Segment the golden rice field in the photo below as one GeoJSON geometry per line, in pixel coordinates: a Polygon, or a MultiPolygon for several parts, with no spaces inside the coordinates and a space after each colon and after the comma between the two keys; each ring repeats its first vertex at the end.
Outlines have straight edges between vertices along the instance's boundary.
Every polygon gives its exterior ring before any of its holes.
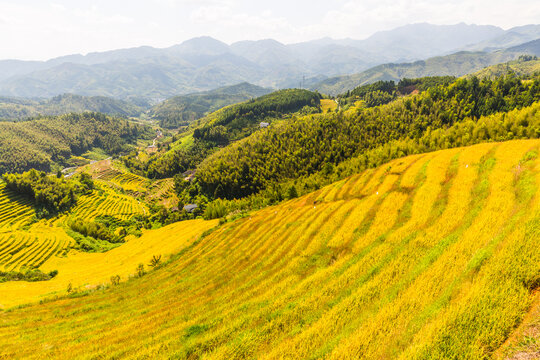
{"type": "Polygon", "coordinates": [[[144,192],[148,183],[148,180],[135,174],[123,172],[118,172],[116,175],[108,180],[112,183],[120,187],[126,191],[140,192],[144,192]]]}
{"type": "Polygon", "coordinates": [[[92,220],[99,216],[107,215],[112,216],[121,220],[127,220],[138,214],[142,215],[146,214],[148,210],[145,205],[132,197],[118,193],[113,190],[103,186],[96,190],[95,190],[89,195],[81,196],[78,201],[76,206],[72,209],[72,213],[81,218],[92,220]]]}
{"type": "Polygon", "coordinates": [[[33,231],[17,231],[0,234],[0,270],[5,271],[18,271],[24,268],[40,268],[44,263],[55,255],[65,254],[73,243],[73,239],[69,237],[62,231],[54,231],[48,230],[46,234],[33,231]]]}
{"type": "Polygon", "coordinates": [[[201,231],[214,225],[205,222],[177,224],[147,233],[139,240],[154,244],[151,251],[141,250],[148,245],[131,242],[106,254],[81,254],[81,260],[60,259],[68,271],[63,271],[60,263],[53,264],[61,273],[49,282],[26,284],[0,284],[1,303],[7,307],[60,290],[67,282],[90,283],[98,279],[105,280],[125,267],[111,263],[140,250],[141,259],[174,242],[180,252],[165,266],[143,276],[90,294],[0,312],[0,358],[57,359],[134,358],[211,359],[487,359],[496,351],[527,315],[540,282],[540,194],[537,190],[540,179],[539,140],[525,140],[455,149],[408,157],[362,173],[295,200],[254,212],[250,216],[222,225],[207,236],[194,240],[201,231]],[[62,274],[72,272],[72,278],[61,278],[62,274]]]}
{"type": "Polygon", "coordinates": [[[52,257],[39,268],[46,273],[53,270],[58,270],[58,275],[51,280],[47,281],[26,283],[20,281],[4,283],[0,283],[0,309],[31,302],[35,302],[56,295],[65,295],[69,283],[75,289],[90,289],[102,284],[109,284],[111,276],[119,275],[123,281],[135,273],[137,265],[141,263],[147,264],[154,255],[161,256],[164,261],[171,255],[177,253],[193,243],[204,232],[217,225],[218,221],[193,220],[174,224],[165,228],[145,232],[140,238],[133,238],[121,246],[104,253],[92,253],[78,252],[73,250],[65,257],[52,257]]]}
{"type": "Polygon", "coordinates": [[[15,229],[18,229],[31,221],[35,214],[31,201],[26,198],[7,189],[2,182],[0,185],[0,233],[11,231],[15,229]]]}
{"type": "MultiPolygon", "coordinates": [[[[0,271],[21,271],[34,268],[44,269],[46,263],[53,263],[60,256],[64,257],[75,243],[73,239],[67,235],[62,226],[65,216],[48,220],[34,221],[35,211],[30,200],[23,196],[17,195],[5,188],[5,184],[0,184],[0,271]]],[[[118,193],[110,189],[105,187],[97,189],[90,195],[80,197],[77,206],[68,214],[88,220],[92,220],[99,216],[107,215],[112,216],[120,220],[127,220],[138,214],[144,215],[148,211],[146,207],[135,199],[118,193]]],[[[0,305],[2,300],[0,295],[0,305]]]]}
{"type": "Polygon", "coordinates": [[[144,192],[148,184],[148,180],[140,176],[127,172],[121,171],[111,167],[110,161],[105,161],[100,163],[96,165],[97,169],[89,168],[88,167],[88,171],[94,170],[94,174],[97,180],[100,180],[113,185],[126,191],[140,192],[144,192]],[[101,167],[105,167],[105,169],[100,169],[100,165],[101,163],[101,167]]]}

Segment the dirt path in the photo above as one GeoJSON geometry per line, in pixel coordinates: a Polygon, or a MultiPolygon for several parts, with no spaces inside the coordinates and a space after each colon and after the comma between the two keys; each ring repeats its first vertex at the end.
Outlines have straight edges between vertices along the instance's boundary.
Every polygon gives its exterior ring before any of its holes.
{"type": "Polygon", "coordinates": [[[529,311],[524,318],[522,323],[513,331],[505,342],[493,355],[493,359],[518,360],[535,360],[540,359],[540,289],[537,289],[534,294],[533,302],[529,311]]]}

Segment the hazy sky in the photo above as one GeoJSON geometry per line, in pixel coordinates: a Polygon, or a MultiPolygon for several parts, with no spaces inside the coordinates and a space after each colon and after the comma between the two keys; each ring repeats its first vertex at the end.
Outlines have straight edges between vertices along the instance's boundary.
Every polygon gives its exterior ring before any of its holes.
{"type": "Polygon", "coordinates": [[[505,29],[514,26],[540,22],[540,0],[455,0],[451,1],[431,0],[284,0],[262,1],[250,0],[100,0],[87,1],[71,0],[0,0],[0,59],[13,58],[42,60],[62,55],[147,45],[158,47],[166,47],[197,36],[208,35],[228,43],[240,40],[253,40],[271,38],[287,43],[297,42],[325,37],[362,39],[379,30],[385,30],[410,23],[425,22],[437,24],[454,24],[460,22],[497,25],[505,29]]]}

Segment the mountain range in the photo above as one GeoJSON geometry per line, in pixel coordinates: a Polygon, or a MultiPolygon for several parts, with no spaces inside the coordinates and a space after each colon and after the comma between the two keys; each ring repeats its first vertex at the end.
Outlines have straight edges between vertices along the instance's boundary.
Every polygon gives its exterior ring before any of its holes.
{"type": "Polygon", "coordinates": [[[434,25],[423,23],[403,26],[392,30],[379,32],[364,40],[343,39],[335,40],[328,38],[306,42],[286,45],[271,39],[255,41],[241,41],[230,45],[209,37],[196,38],[168,48],[159,49],[147,46],[81,55],[69,55],[45,61],[0,60],[0,95],[9,96],[46,98],[65,93],[72,93],[89,96],[105,96],[135,100],[141,98],[159,100],[173,96],[218,88],[247,81],[260,86],[277,88],[306,87],[335,76],[358,73],[382,64],[410,62],[453,53],[463,50],[488,53],[523,44],[540,38],[540,25],[530,25],[504,30],[496,26],[459,24],[453,25],[434,25]]]}
{"type": "Polygon", "coordinates": [[[404,78],[417,78],[429,76],[462,76],[473,73],[492,65],[500,64],[517,59],[524,54],[540,56],[540,38],[509,48],[490,52],[474,51],[462,51],[449,55],[436,57],[409,63],[392,63],[379,65],[359,73],[329,78],[319,82],[314,83],[310,81],[309,88],[334,96],[363,85],[382,80],[387,81],[392,80],[396,82],[404,78]]]}

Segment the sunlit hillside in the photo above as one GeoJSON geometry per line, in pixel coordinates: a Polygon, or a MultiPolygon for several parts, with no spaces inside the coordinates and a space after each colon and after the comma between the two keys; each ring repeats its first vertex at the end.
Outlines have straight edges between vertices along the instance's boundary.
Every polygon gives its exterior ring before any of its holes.
{"type": "Polygon", "coordinates": [[[28,293],[36,298],[71,282],[74,287],[96,280],[104,281],[119,272],[120,284],[101,291],[84,293],[84,287],[67,298],[0,312],[0,358],[138,358],[241,359],[326,358],[341,359],[484,359],[497,350],[529,311],[540,277],[540,195],[537,190],[540,182],[539,139],[479,145],[407,157],[364,172],[300,198],[269,207],[223,225],[205,237],[196,235],[216,224],[207,222],[184,222],[153,231],[106,254],[82,254],[77,258],[57,259],[53,266],[60,274],[49,282],[0,284],[2,299],[8,307],[25,301],[28,293]],[[179,252],[169,263],[139,278],[126,281],[126,271],[117,262],[129,256],[127,270],[165,250],[179,252]],[[68,267],[74,277],[66,276],[68,267]]]}
{"type": "Polygon", "coordinates": [[[126,244],[104,253],[89,253],[72,251],[66,256],[60,257],[56,256],[51,258],[39,268],[46,272],[58,269],[58,275],[50,280],[30,283],[18,281],[0,283],[0,309],[31,302],[37,302],[54,296],[65,295],[69,285],[75,291],[93,289],[101,285],[110,284],[111,276],[119,276],[121,281],[125,281],[131,276],[135,276],[137,266],[142,263],[146,268],[153,256],[160,256],[164,262],[172,254],[177,253],[193,243],[206,231],[217,225],[217,221],[210,221],[194,220],[192,221],[180,222],[162,229],[149,231],[139,238],[130,239],[126,244]]]}
{"type": "MultiPolygon", "coordinates": [[[[18,194],[7,188],[4,184],[0,184],[0,272],[23,272],[34,269],[45,271],[59,270],[56,265],[67,258],[71,260],[77,246],[75,239],[68,235],[69,231],[69,223],[74,219],[81,219],[85,222],[90,222],[99,217],[107,217],[111,222],[119,223],[130,220],[135,216],[148,214],[149,210],[146,205],[133,197],[121,193],[105,185],[109,183],[101,181],[96,183],[96,188],[89,194],[80,196],[76,205],[68,211],[48,219],[38,219],[32,203],[28,197],[18,194]]],[[[116,175],[113,179],[124,179],[124,186],[134,186],[139,183],[140,178],[128,173],[116,175]]],[[[4,292],[0,298],[0,309],[12,301],[4,292]]],[[[31,297],[17,296],[16,300],[18,304],[23,299],[34,299],[31,297]]],[[[95,267],[86,264],[85,273],[91,274],[87,270],[95,267]]],[[[71,270],[68,270],[60,276],[69,275],[71,270]]],[[[111,247],[121,245],[114,243],[111,247]]],[[[23,287],[28,286],[23,282],[23,287]]],[[[124,269],[127,274],[128,269],[124,269]]]]}

